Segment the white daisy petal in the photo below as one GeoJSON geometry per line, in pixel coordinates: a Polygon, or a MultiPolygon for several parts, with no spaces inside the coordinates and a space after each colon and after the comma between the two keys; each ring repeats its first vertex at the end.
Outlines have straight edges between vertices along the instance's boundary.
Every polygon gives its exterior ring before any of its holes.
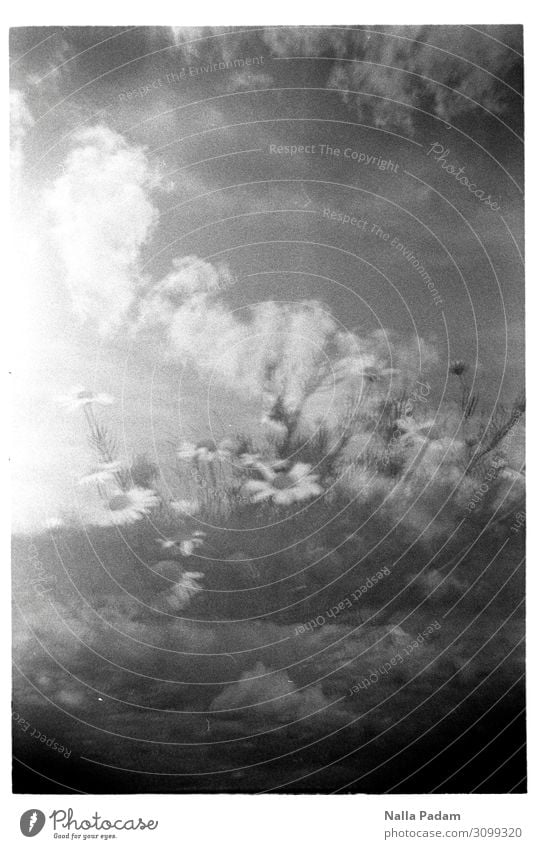
{"type": "Polygon", "coordinates": [[[269,498],[273,495],[273,490],[269,487],[257,493],[252,497],[253,502],[258,502],[263,501],[269,498]]]}
{"type": "Polygon", "coordinates": [[[160,501],[154,491],[136,487],[134,487],[126,491],[118,491],[113,493],[105,504],[101,513],[97,518],[95,523],[102,526],[120,526],[135,523],[150,512],[160,501]]]}
{"type": "Polygon", "coordinates": [[[57,402],[61,406],[68,410],[75,411],[84,407],[92,404],[109,405],[114,403],[114,398],[106,393],[95,393],[81,386],[77,386],[72,389],[70,394],[58,397],[57,402]]]}
{"type": "Polygon", "coordinates": [[[273,499],[276,504],[283,505],[285,506],[291,504],[295,500],[295,496],[293,494],[293,490],[284,489],[275,491],[273,495],[273,499]]]}
{"type": "Polygon", "coordinates": [[[192,442],[183,441],[181,445],[177,451],[177,455],[179,459],[192,460],[196,457],[196,447],[192,442]]]}
{"type": "Polygon", "coordinates": [[[306,476],[310,471],[311,467],[309,464],[298,462],[290,469],[288,473],[291,478],[295,481],[297,481],[306,476]]]}
{"type": "Polygon", "coordinates": [[[78,482],[80,485],[107,483],[115,479],[115,477],[121,470],[121,464],[117,461],[108,463],[104,463],[97,467],[87,474],[80,478],[78,482]]]}

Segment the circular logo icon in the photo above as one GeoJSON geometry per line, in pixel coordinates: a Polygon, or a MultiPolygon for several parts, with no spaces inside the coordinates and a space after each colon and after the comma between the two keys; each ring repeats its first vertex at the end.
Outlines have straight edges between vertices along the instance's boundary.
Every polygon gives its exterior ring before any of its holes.
{"type": "Polygon", "coordinates": [[[22,834],[28,837],[32,837],[38,834],[42,829],[45,823],[45,816],[43,812],[37,809],[30,809],[23,813],[20,819],[20,827],[22,834]]]}

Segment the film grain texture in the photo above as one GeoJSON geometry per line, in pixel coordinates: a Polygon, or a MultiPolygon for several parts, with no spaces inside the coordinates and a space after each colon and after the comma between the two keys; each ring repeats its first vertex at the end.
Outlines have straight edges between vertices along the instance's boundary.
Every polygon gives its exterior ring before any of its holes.
{"type": "Polygon", "coordinates": [[[524,694],[524,495],[522,35],[521,26],[352,26],[121,27],[28,27],[11,29],[11,175],[19,276],[15,384],[13,572],[13,786],[15,793],[370,793],[524,793],[526,789],[524,694]]]}

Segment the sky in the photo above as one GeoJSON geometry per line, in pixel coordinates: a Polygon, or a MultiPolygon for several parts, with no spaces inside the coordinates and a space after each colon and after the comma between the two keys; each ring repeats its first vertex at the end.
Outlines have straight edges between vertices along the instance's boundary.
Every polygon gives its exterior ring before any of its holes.
{"type": "Polygon", "coordinates": [[[360,349],[366,359],[406,360],[431,383],[435,405],[447,390],[448,362],[464,358],[486,409],[511,401],[523,385],[523,285],[522,30],[513,26],[359,27],[117,27],[36,27],[11,29],[12,189],[15,286],[13,497],[15,529],[35,528],[79,501],[77,482],[90,463],[81,414],[60,411],[57,399],[78,384],[114,396],[117,403],[105,411],[126,458],[145,449],[162,467],[172,461],[175,441],[250,427],[258,413],[264,372],[271,352],[285,354],[301,375],[332,335],[343,356],[360,349]]]}

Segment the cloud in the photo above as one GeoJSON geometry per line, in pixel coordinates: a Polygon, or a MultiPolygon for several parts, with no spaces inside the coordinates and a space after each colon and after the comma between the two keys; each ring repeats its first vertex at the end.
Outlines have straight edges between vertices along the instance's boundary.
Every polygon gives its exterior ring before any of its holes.
{"type": "Polygon", "coordinates": [[[195,256],[174,259],[173,269],[164,279],[149,289],[140,305],[136,333],[166,334],[171,357],[195,368],[204,380],[221,385],[261,403],[263,412],[269,413],[279,396],[288,411],[302,409],[305,423],[310,426],[323,417],[329,422],[332,409],[339,416],[347,395],[360,391],[364,380],[372,402],[376,405],[393,381],[394,390],[405,391],[419,375],[437,363],[436,348],[419,338],[405,339],[398,334],[387,331],[374,332],[363,338],[340,326],[325,304],[315,300],[288,302],[263,301],[237,310],[230,309],[228,292],[243,282],[234,278],[226,264],[216,266],[195,256]]]}
{"type": "Polygon", "coordinates": [[[53,219],[53,233],[66,274],[66,280],[76,312],[81,319],[95,318],[101,331],[106,332],[118,326],[130,307],[139,278],[140,251],[152,234],[158,220],[158,212],[149,198],[147,189],[156,185],[156,178],[142,149],[127,143],[122,136],[104,126],[100,125],[79,131],[75,136],[76,146],[67,157],[64,175],[56,180],[53,188],[46,196],[53,219]]]}
{"type": "Polygon", "coordinates": [[[490,38],[469,27],[457,26],[373,27],[362,30],[333,29],[269,28],[262,38],[273,53],[279,57],[302,56],[334,58],[328,77],[328,87],[343,89],[342,100],[353,109],[359,119],[381,128],[413,133],[417,108],[434,113],[448,123],[452,123],[465,113],[480,112],[480,106],[500,116],[506,112],[512,94],[506,84],[516,71],[520,58],[511,48],[521,49],[521,29],[517,27],[491,27],[490,38]]]}
{"type": "Polygon", "coordinates": [[[497,42],[464,27],[441,26],[437,27],[396,27],[384,36],[375,35],[360,46],[357,56],[364,64],[338,63],[333,67],[329,79],[330,87],[345,89],[341,97],[360,117],[378,127],[413,132],[418,108],[435,114],[447,123],[454,123],[467,113],[475,113],[482,118],[481,108],[500,116],[505,113],[510,99],[510,91],[502,80],[510,76],[519,59],[513,52],[497,42]]]}
{"type": "Polygon", "coordinates": [[[11,173],[15,186],[20,179],[23,162],[23,145],[24,139],[28,131],[34,124],[34,120],[26,102],[25,95],[17,89],[10,92],[10,109],[11,173]]]}
{"type": "MultiPolygon", "coordinates": [[[[72,58],[76,58],[76,54],[68,41],[56,32],[54,41],[48,42],[45,57],[41,53],[39,57],[39,70],[28,73],[27,78],[28,83],[35,86],[46,83],[50,93],[54,93],[59,91],[61,82],[63,78],[69,71],[68,66],[72,58]]],[[[42,89],[40,93],[42,97],[44,93],[42,89]]]]}
{"type": "MultiPolygon", "coordinates": [[[[487,35],[471,27],[439,25],[353,28],[303,27],[270,27],[256,33],[273,58],[295,57],[326,58],[322,65],[327,69],[327,86],[342,90],[341,98],[355,113],[358,119],[377,127],[413,134],[417,108],[434,114],[450,124],[467,114],[481,114],[481,108],[499,116],[505,115],[514,94],[511,89],[521,61],[522,33],[520,26],[492,26],[487,35]]],[[[172,28],[173,39],[185,60],[194,59],[194,54],[207,60],[227,62],[254,51],[255,33],[241,34],[224,29],[206,28],[172,28]],[[202,39],[192,44],[184,44],[195,39],[202,39]]]]}
{"type": "Polygon", "coordinates": [[[349,47],[349,36],[347,31],[343,28],[335,30],[323,27],[321,29],[312,27],[307,28],[301,27],[269,27],[263,34],[262,38],[264,42],[272,52],[279,57],[296,56],[347,56],[349,47]]]}
{"type": "Polygon", "coordinates": [[[130,144],[119,134],[102,125],[80,131],[75,135],[75,146],[67,158],[64,172],[47,196],[53,219],[53,234],[66,274],[65,279],[78,317],[95,322],[102,334],[115,332],[121,326],[143,336],[168,338],[170,357],[193,366],[205,380],[215,381],[270,406],[279,395],[288,409],[298,409],[307,395],[319,391],[318,404],[307,414],[313,421],[368,369],[400,368],[402,376],[395,379],[408,382],[432,355],[423,342],[408,343],[379,333],[363,339],[341,327],[323,303],[312,299],[289,303],[265,301],[233,311],[230,304],[235,286],[241,285],[225,263],[214,265],[194,255],[173,258],[171,271],[154,283],[141,272],[141,252],[152,237],[159,216],[149,191],[160,185],[143,149],[130,144]]]}
{"type": "Polygon", "coordinates": [[[308,379],[329,378],[335,361],[351,355],[357,346],[357,337],[342,330],[324,305],[317,301],[302,301],[284,304],[268,300],[233,313],[225,298],[225,290],[238,284],[226,266],[216,267],[196,257],[175,260],[173,271],[151,290],[141,308],[139,327],[166,326],[172,355],[185,363],[191,362],[201,374],[251,396],[267,393],[274,397],[280,393],[288,409],[296,408],[303,397],[308,379]]]}
{"type": "Polygon", "coordinates": [[[333,702],[324,695],[321,683],[298,690],[295,683],[290,679],[285,671],[274,672],[259,661],[254,668],[244,673],[239,681],[226,687],[215,699],[210,706],[210,710],[247,710],[259,717],[280,722],[292,722],[329,709],[333,702]]]}

